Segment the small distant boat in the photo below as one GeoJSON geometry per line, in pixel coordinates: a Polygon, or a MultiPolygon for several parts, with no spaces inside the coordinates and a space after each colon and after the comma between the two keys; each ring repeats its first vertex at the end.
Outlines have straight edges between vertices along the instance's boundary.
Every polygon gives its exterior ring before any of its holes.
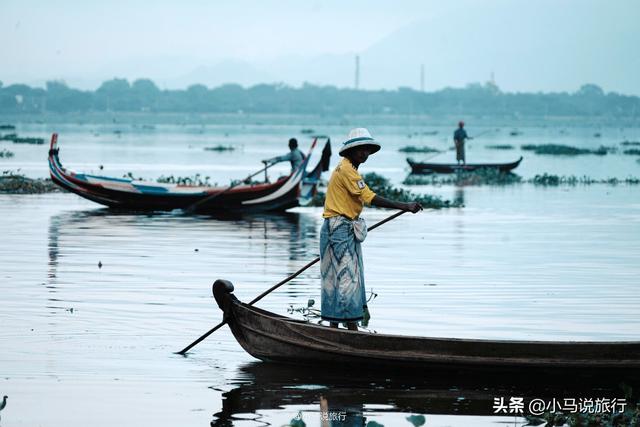
{"type": "Polygon", "coordinates": [[[273,183],[249,184],[242,184],[235,186],[220,187],[157,183],[125,178],[118,178],[92,175],[70,171],[63,167],[59,159],[59,149],[57,145],[57,135],[53,133],[49,153],[49,166],[51,178],[60,187],[87,199],[112,208],[135,211],[167,211],[183,209],[203,214],[228,213],[247,213],[271,211],[282,211],[296,206],[303,205],[315,195],[316,187],[322,172],[328,170],[330,153],[330,141],[326,141],[320,161],[310,172],[306,170],[310,156],[309,154],[297,170],[273,183]]]}
{"type": "Polygon", "coordinates": [[[450,164],[434,163],[425,163],[417,162],[410,158],[406,158],[411,168],[411,173],[416,174],[443,173],[443,174],[467,171],[475,171],[481,169],[497,169],[501,172],[509,172],[517,167],[523,159],[522,155],[517,161],[506,163],[491,163],[469,164],[464,165],[454,163],[450,164]]]}
{"type": "Polygon", "coordinates": [[[213,286],[213,294],[235,338],[245,351],[260,360],[301,364],[316,367],[322,364],[400,370],[462,369],[499,370],[519,369],[549,371],[560,373],[575,370],[591,373],[595,371],[627,375],[636,374],[640,371],[640,342],[595,342],[515,341],[418,337],[382,334],[333,328],[278,315],[241,302],[233,294],[233,285],[225,280],[217,280],[213,286]]]}

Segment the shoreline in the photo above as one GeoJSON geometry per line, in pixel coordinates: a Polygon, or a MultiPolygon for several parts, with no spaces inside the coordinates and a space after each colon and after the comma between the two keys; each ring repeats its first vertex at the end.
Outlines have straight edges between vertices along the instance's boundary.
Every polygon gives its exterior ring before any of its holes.
{"type": "Polygon", "coordinates": [[[339,115],[305,114],[249,113],[244,112],[232,113],[126,112],[90,112],[56,113],[45,112],[40,114],[26,113],[22,114],[10,113],[0,114],[0,123],[14,124],[80,124],[92,125],[96,124],[163,125],[276,125],[307,126],[311,123],[315,126],[350,126],[366,123],[370,126],[407,126],[425,128],[440,126],[450,126],[460,120],[471,122],[478,127],[515,127],[522,126],[545,127],[550,125],[557,126],[576,126],[590,128],[598,128],[602,126],[616,126],[640,128],[640,121],[637,117],[587,116],[527,116],[507,115],[493,116],[467,115],[384,114],[349,114],[339,115]]]}

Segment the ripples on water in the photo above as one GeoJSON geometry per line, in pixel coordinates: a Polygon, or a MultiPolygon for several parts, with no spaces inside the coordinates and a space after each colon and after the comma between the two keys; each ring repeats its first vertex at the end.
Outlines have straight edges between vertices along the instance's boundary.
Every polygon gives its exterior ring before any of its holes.
{"type": "MultiPolygon", "coordinates": [[[[492,397],[483,387],[459,388],[461,384],[419,384],[402,399],[398,396],[407,384],[337,384],[307,371],[298,373],[252,363],[225,327],[201,344],[186,359],[172,354],[219,322],[221,315],[211,296],[210,286],[217,277],[232,280],[240,300],[249,300],[317,256],[321,210],[304,208],[284,215],[260,215],[224,219],[170,214],[139,215],[112,212],[68,193],[37,196],[0,196],[0,275],[3,295],[0,364],[0,391],[11,398],[2,422],[42,425],[207,425],[213,420],[236,419],[236,425],[283,425],[302,410],[307,425],[318,425],[319,395],[330,398],[329,405],[346,405],[386,425],[409,425],[403,418],[413,412],[428,412],[429,425],[493,425],[502,418],[476,418],[490,413],[492,397]],[[354,402],[344,395],[362,396],[354,402]]],[[[636,188],[601,186],[543,189],[521,186],[512,188],[428,188],[448,198],[462,198],[467,207],[460,210],[429,211],[414,216],[407,214],[371,233],[364,245],[367,288],[378,295],[370,305],[373,317],[370,327],[378,332],[449,337],[560,340],[640,340],[640,295],[637,291],[640,245],[640,209],[636,188]]],[[[288,306],[303,307],[311,297],[319,303],[319,273],[317,265],[261,301],[260,307],[286,315],[288,306]]],[[[370,225],[391,214],[385,211],[367,210],[366,217],[370,225]]],[[[273,151],[277,151],[282,134],[268,136],[273,151]]]]}

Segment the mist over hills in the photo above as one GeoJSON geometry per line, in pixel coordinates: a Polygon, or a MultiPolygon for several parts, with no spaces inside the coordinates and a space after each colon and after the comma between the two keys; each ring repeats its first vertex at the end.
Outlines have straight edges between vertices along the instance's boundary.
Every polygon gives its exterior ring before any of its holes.
{"type": "MultiPolygon", "coordinates": [[[[229,51],[221,56],[215,56],[215,46],[229,42],[216,38],[195,44],[193,49],[146,50],[138,53],[122,53],[117,59],[73,62],[58,61],[50,66],[14,68],[10,63],[0,71],[0,80],[44,87],[47,80],[63,80],[70,86],[86,90],[98,88],[103,81],[117,77],[133,81],[140,78],[151,78],[161,89],[184,89],[193,84],[203,84],[211,88],[233,82],[247,87],[263,83],[272,84],[279,83],[299,87],[306,83],[353,89],[355,77],[355,55],[360,57],[360,88],[370,90],[392,90],[402,87],[421,89],[420,68],[425,67],[424,87],[429,92],[451,87],[463,87],[470,83],[489,81],[493,75],[498,86],[508,92],[574,92],[587,82],[596,84],[606,91],[640,95],[640,80],[636,76],[640,63],[637,47],[640,42],[640,28],[637,24],[640,5],[632,1],[605,2],[596,0],[568,1],[539,0],[534,2],[502,0],[483,2],[461,0],[453,3],[429,2],[408,5],[417,12],[415,21],[398,27],[395,31],[384,33],[360,50],[346,51],[328,40],[325,53],[301,48],[297,54],[285,53],[258,58],[229,51]],[[211,53],[197,47],[203,45],[211,46],[211,53]]],[[[338,31],[332,21],[318,25],[310,15],[308,32],[331,35],[338,31]]],[[[361,22],[354,23],[353,33],[368,25],[364,10],[361,22]]],[[[254,34],[245,43],[259,43],[262,34],[254,34]]],[[[274,32],[289,34],[282,26],[273,28],[274,32]]]]}

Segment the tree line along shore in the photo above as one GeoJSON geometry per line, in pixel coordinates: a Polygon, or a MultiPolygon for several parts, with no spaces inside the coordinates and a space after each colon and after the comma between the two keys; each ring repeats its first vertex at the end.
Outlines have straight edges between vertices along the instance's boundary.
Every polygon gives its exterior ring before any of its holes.
{"type": "Polygon", "coordinates": [[[42,88],[20,84],[4,85],[0,81],[0,114],[86,113],[103,112],[199,113],[236,114],[240,113],[271,114],[353,115],[414,115],[457,116],[464,115],[514,117],[546,117],[632,119],[640,118],[640,97],[605,91],[597,85],[585,84],[574,92],[538,93],[517,93],[503,92],[495,84],[470,84],[463,88],[446,88],[437,91],[427,92],[402,87],[395,90],[359,90],[307,84],[297,87],[280,84],[260,84],[246,88],[236,84],[226,84],[212,89],[198,83],[185,89],[161,89],[150,79],[129,80],[116,78],[105,82],[95,90],[81,90],[70,87],[61,81],[50,81],[42,88]]]}

